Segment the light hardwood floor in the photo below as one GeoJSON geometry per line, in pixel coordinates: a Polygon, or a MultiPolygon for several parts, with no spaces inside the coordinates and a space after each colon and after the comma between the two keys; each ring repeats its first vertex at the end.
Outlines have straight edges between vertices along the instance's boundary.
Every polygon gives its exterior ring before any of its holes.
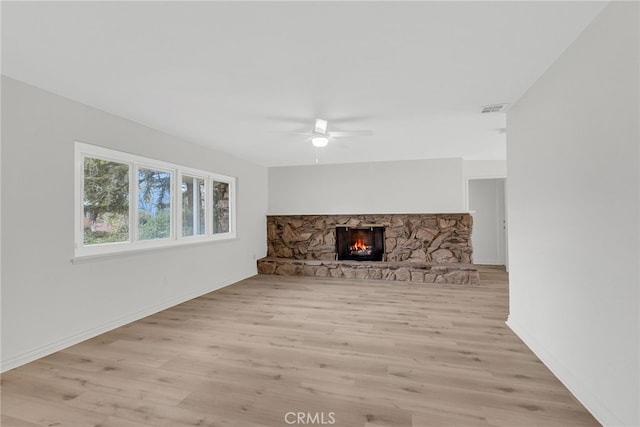
{"type": "Polygon", "coordinates": [[[479,287],[423,285],[391,282],[268,276],[257,276],[190,301],[2,374],[2,426],[101,426],[134,427],[151,426],[290,426],[300,412],[316,424],[352,427],[413,426],[590,426],[599,424],[533,354],[504,324],[508,310],[507,274],[497,268],[482,267],[479,287]]]}

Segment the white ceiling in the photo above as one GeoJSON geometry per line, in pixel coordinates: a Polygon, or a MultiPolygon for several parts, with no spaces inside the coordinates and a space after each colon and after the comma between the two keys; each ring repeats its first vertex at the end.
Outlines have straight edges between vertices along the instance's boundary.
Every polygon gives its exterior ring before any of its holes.
{"type": "Polygon", "coordinates": [[[505,159],[506,137],[496,130],[505,127],[505,114],[479,114],[481,105],[516,101],[604,7],[600,2],[234,2],[2,2],[2,73],[11,77],[172,134],[186,140],[219,149],[267,166],[313,164],[317,152],[303,136],[282,135],[271,131],[309,132],[316,117],[329,119],[329,130],[371,129],[375,136],[336,140],[318,152],[320,163],[459,157],[467,159],[505,159]]]}

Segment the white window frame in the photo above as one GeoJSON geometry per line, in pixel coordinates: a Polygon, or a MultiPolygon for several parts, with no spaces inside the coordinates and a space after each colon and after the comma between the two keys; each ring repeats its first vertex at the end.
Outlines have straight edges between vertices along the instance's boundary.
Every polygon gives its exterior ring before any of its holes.
{"type": "Polygon", "coordinates": [[[76,259],[136,251],[213,241],[236,239],[236,178],[135,155],[82,142],[75,141],[74,213],[75,245],[74,255],[76,259]],[[129,169],[129,241],[85,245],[83,224],[84,212],[84,157],[97,158],[127,164],[129,169]],[[158,239],[138,240],[138,172],[140,168],[169,172],[171,176],[171,190],[170,237],[158,239]],[[182,236],[182,198],[181,185],[183,175],[205,179],[205,233],[200,235],[182,236]],[[229,183],[229,232],[213,234],[213,199],[212,195],[213,181],[229,183]]]}
{"type": "Polygon", "coordinates": [[[179,238],[191,241],[195,241],[218,240],[211,238],[211,222],[208,213],[212,211],[209,206],[211,202],[210,198],[208,194],[211,186],[211,176],[216,174],[202,174],[202,171],[186,168],[182,168],[179,177],[180,186],[183,178],[185,176],[202,179],[205,181],[205,230],[204,234],[187,236],[182,236],[182,200],[181,198],[182,194],[181,190],[177,197],[179,198],[180,208],[180,214],[178,218],[177,231],[179,238]]]}
{"type": "Polygon", "coordinates": [[[212,232],[213,228],[213,200],[211,196],[213,188],[213,181],[228,183],[229,185],[229,232],[225,233],[212,233],[213,236],[219,236],[215,239],[224,239],[226,235],[231,233],[235,236],[236,219],[235,188],[235,178],[218,174],[211,174],[208,183],[207,192],[208,190],[208,203],[210,206],[207,214],[210,225],[209,230],[212,232]]]}
{"type": "MultiPolygon", "coordinates": [[[[159,162],[153,164],[146,160],[143,162],[135,162],[133,175],[134,179],[134,192],[130,194],[130,199],[134,198],[135,206],[133,207],[134,219],[133,229],[130,226],[130,240],[142,242],[159,242],[170,240],[174,240],[176,236],[175,230],[176,212],[175,206],[176,198],[176,169],[172,169],[170,164],[159,162]],[[170,174],[171,186],[171,194],[170,201],[171,205],[169,238],[150,239],[142,240],[139,237],[139,212],[138,205],[139,189],[137,184],[140,169],[146,169],[155,171],[166,172],[170,174]]],[[[130,215],[132,210],[131,199],[130,201],[130,215]]],[[[153,243],[152,246],[157,244],[153,243]]]]}

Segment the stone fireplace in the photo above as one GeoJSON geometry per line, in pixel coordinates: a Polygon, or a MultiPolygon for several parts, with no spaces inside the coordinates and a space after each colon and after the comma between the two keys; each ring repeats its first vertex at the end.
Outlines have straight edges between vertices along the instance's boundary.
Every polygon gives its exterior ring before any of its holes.
{"type": "Polygon", "coordinates": [[[258,272],[262,274],[273,274],[287,276],[305,276],[366,279],[428,283],[475,285],[480,281],[477,269],[472,263],[471,235],[473,222],[471,215],[466,213],[442,214],[428,214],[303,215],[281,215],[267,216],[267,256],[257,261],[258,272]]]}
{"type": "Polygon", "coordinates": [[[382,261],[384,253],[384,232],[385,226],[377,226],[360,227],[336,226],[336,251],[338,260],[371,261],[382,261]]]}

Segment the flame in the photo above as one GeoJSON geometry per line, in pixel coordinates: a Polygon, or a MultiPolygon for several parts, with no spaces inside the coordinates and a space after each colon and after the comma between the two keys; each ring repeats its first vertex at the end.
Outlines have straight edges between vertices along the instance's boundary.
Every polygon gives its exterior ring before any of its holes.
{"type": "Polygon", "coordinates": [[[363,252],[367,250],[367,246],[364,243],[363,239],[357,239],[354,245],[350,246],[350,251],[355,252],[363,252]]]}

